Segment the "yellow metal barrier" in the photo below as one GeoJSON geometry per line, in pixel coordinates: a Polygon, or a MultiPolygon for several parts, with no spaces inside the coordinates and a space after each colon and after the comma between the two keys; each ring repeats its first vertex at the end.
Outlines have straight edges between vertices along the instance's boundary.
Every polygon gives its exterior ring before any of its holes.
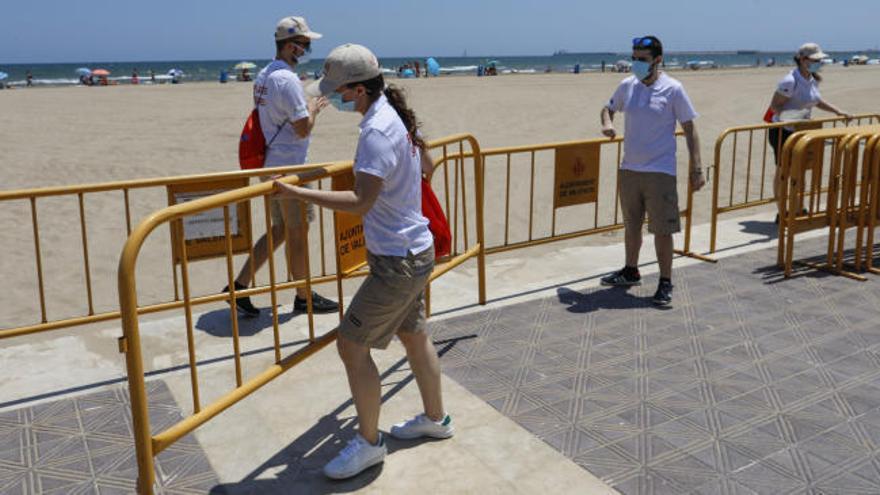
{"type": "MultiPolygon", "coordinates": [[[[489,149],[483,151],[483,160],[488,176],[494,181],[504,180],[504,196],[487,198],[487,222],[493,221],[492,231],[503,232],[503,239],[487,239],[487,255],[563,240],[624,229],[624,224],[619,210],[617,176],[622,158],[623,137],[611,139],[606,138],[489,149]],[[598,175],[596,197],[590,204],[567,208],[563,214],[568,214],[567,222],[568,228],[560,228],[559,208],[555,207],[547,211],[542,226],[535,226],[543,218],[536,216],[536,195],[552,191],[553,168],[547,169],[547,162],[539,163],[537,158],[539,153],[557,153],[561,150],[573,147],[596,147],[594,158],[598,160],[598,175]],[[513,220],[527,226],[525,239],[515,240],[511,238],[511,214],[519,216],[513,220]],[[496,173],[497,165],[489,163],[496,157],[503,157],[504,168],[502,174],[496,173]],[[517,210],[513,197],[523,204],[528,197],[528,207],[524,215],[521,208],[517,210]],[[583,228],[584,219],[588,220],[588,226],[583,228]],[[489,205],[493,205],[496,209],[489,211],[489,205]],[[513,178],[516,173],[519,180],[513,178]]],[[[675,253],[711,262],[716,261],[691,251],[691,231],[693,220],[693,190],[688,179],[689,173],[679,174],[684,179],[685,185],[678,185],[684,189],[685,206],[679,213],[685,219],[683,248],[675,253]]],[[[683,138],[683,133],[679,131],[676,135],[683,138]]]]}
{"type": "MultiPolygon", "coordinates": [[[[129,236],[119,261],[118,280],[119,299],[123,325],[123,336],[120,340],[120,349],[126,357],[139,476],[137,489],[141,493],[152,493],[154,478],[153,458],[179,439],[335,340],[336,329],[316,337],[311,310],[309,314],[309,344],[282,359],[276,294],[278,290],[305,286],[328,277],[311,277],[309,273],[304,280],[276,284],[273,257],[269,258],[269,287],[236,291],[233,286],[232,245],[229,206],[263,196],[266,207],[266,223],[270,225],[268,202],[272,187],[269,182],[229,191],[164,208],[147,217],[129,236]],[[151,435],[144,374],[143,353],[139,328],[139,311],[136,278],[137,261],[141,248],[152,233],[165,224],[180,230],[184,218],[222,207],[225,237],[227,278],[230,283],[230,293],[198,298],[191,297],[188,261],[183,236],[179,236],[183,285],[183,307],[185,312],[186,336],[193,405],[193,414],[162,432],[151,435]],[[235,388],[203,407],[200,396],[193,323],[192,306],[223,299],[233,308],[230,313],[235,373],[235,388]],[[272,300],[275,363],[248,380],[243,376],[237,319],[234,301],[237,296],[259,294],[270,292],[272,300]]],[[[485,268],[482,226],[483,190],[483,173],[479,143],[470,135],[457,135],[429,143],[430,148],[443,151],[435,161],[435,169],[443,169],[444,186],[438,195],[452,214],[450,226],[454,234],[452,253],[440,261],[431,276],[433,280],[471,258],[476,258],[478,265],[479,303],[485,303],[485,268]],[[474,161],[471,173],[473,200],[466,192],[465,160],[468,156],[474,161]],[[468,229],[468,207],[475,218],[468,229]],[[449,188],[450,165],[454,182],[453,188],[449,188]],[[458,147],[457,154],[449,154],[449,147],[458,147]],[[465,144],[471,149],[465,153],[465,144]]],[[[323,166],[283,179],[291,185],[352,174],[351,161],[323,166]]],[[[364,274],[364,270],[354,269],[334,276],[338,283],[340,303],[343,297],[341,279],[364,274]]],[[[273,248],[271,229],[267,229],[269,250],[273,248]]]]}
{"type": "MultiPolygon", "coordinates": [[[[33,305],[26,308],[29,314],[40,314],[39,322],[15,321],[12,326],[0,329],[0,339],[115,320],[120,317],[119,311],[96,308],[93,285],[103,283],[109,287],[116,287],[111,277],[115,276],[115,258],[91,259],[89,249],[96,239],[89,237],[90,225],[96,224],[103,227],[96,242],[107,243],[111,233],[106,226],[124,222],[125,235],[119,235],[121,243],[131,232],[134,213],[132,193],[138,190],[148,201],[138,209],[152,211],[164,206],[169,188],[212,182],[223,182],[266,175],[265,169],[233,172],[158,178],[0,192],[0,207],[8,211],[23,203],[29,207],[35,274],[33,290],[36,297],[33,305]],[[69,242],[65,236],[75,236],[71,241],[82,243],[81,269],[83,274],[82,285],[64,285],[44,269],[46,258],[41,240],[41,226],[38,205],[47,203],[45,217],[50,214],[49,223],[63,225],[63,232],[53,227],[52,239],[64,238],[64,242],[69,242]],[[46,297],[47,276],[53,279],[51,286],[67,294],[82,293],[82,309],[63,308],[52,311],[46,297]],[[111,208],[105,205],[91,217],[87,213],[88,198],[101,194],[118,194],[122,196],[111,208]],[[52,312],[73,311],[79,314],[53,317],[52,312]],[[72,201],[76,202],[76,209],[62,207],[72,201]],[[104,278],[96,279],[95,271],[108,274],[104,278]],[[78,215],[78,223],[67,220],[70,215],[78,215]]],[[[175,297],[140,305],[138,314],[148,314],[183,307],[179,292],[178,272],[172,263],[172,277],[175,297]]],[[[327,212],[320,209],[318,225],[321,242],[318,248],[321,260],[321,273],[325,278],[323,282],[334,280],[327,268],[325,225],[327,212]]],[[[10,231],[1,249],[20,249],[26,245],[24,237],[10,231]]],[[[322,166],[320,164],[274,168],[272,173],[295,173],[322,166]]],[[[65,268],[76,265],[75,260],[63,258],[54,253],[55,257],[49,257],[48,261],[55,261],[65,268]]],[[[224,300],[227,295],[218,294],[198,299],[205,302],[224,300]]],[[[24,283],[15,285],[19,291],[30,290],[24,283]]],[[[152,266],[154,273],[164,267],[152,266]]]]}
{"type": "MultiPolygon", "coordinates": [[[[727,129],[720,134],[716,140],[714,150],[710,244],[709,253],[715,253],[717,246],[718,217],[722,214],[774,203],[776,201],[773,187],[776,165],[768,137],[771,129],[778,129],[788,126],[795,126],[796,130],[801,130],[831,126],[836,129],[840,125],[880,123],[880,114],[862,114],[854,116],[852,120],[839,117],[811,120],[812,121],[746,125],[727,129]],[[745,173],[737,172],[737,161],[744,161],[745,173]],[[726,199],[721,197],[722,184],[727,193],[726,199]],[[760,151],[755,150],[757,138],[760,151]],[[741,148],[740,143],[745,143],[745,149],[741,148]]],[[[776,146],[782,153],[782,146],[776,146]]]]}
{"type": "MultiPolygon", "coordinates": [[[[804,131],[793,134],[783,147],[781,168],[782,182],[779,201],[781,214],[778,235],[778,264],[783,267],[785,277],[791,276],[794,259],[794,237],[799,233],[825,227],[829,228],[828,248],[824,265],[802,261],[796,263],[861,280],[866,278],[857,273],[843,269],[844,244],[845,230],[852,226],[859,226],[856,268],[861,269],[860,254],[865,223],[876,207],[870,200],[876,192],[873,186],[877,173],[873,166],[873,149],[880,134],[880,126],[862,126],[858,127],[804,131]],[[831,143],[830,166],[826,172],[823,161],[811,156],[817,146],[822,147],[827,143],[831,143]],[[858,153],[864,145],[865,149],[860,162],[858,153]]],[[[873,232],[868,238],[869,252],[873,249],[873,232]]]]}

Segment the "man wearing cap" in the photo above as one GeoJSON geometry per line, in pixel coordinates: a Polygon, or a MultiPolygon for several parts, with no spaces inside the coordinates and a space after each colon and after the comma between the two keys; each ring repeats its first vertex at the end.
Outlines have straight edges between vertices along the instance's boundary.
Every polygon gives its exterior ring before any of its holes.
{"type": "Polygon", "coordinates": [[[697,115],[681,83],[660,70],[664,58],[661,41],[652,35],[633,39],[632,52],[632,75],[622,81],[607,105],[601,111],[602,133],[613,139],[616,133],[612,123],[615,112],[625,112],[624,156],[618,175],[619,196],[625,225],[625,267],[601,279],[602,285],[617,286],[641,285],[638,262],[642,239],[642,227],[647,213],[650,221],[648,229],[654,236],[656,253],[660,270],[660,281],[651,302],[663,307],[671,303],[672,290],[671,273],[673,254],[673,234],[681,230],[676,178],[676,122],[680,123],[686,137],[690,159],[689,176],[691,188],[698,191],[704,184],[698,138],[693,121],[697,115]]]}
{"type": "MultiPolygon", "coordinates": [[[[289,16],[280,20],[275,29],[276,58],[259,72],[254,83],[254,103],[258,110],[261,126],[267,145],[264,166],[268,168],[302,164],[306,162],[310,134],[318,114],[327,103],[326,98],[307,99],[298,76],[293,70],[311,49],[311,41],[323,36],[311,30],[303,17],[289,16]]],[[[274,198],[270,201],[273,239],[277,249],[286,239],[289,268],[295,280],[306,278],[307,270],[304,253],[308,248],[306,241],[309,224],[314,218],[314,208],[296,200],[274,198]],[[306,208],[304,220],[302,208],[306,208]]],[[[255,245],[253,258],[247,260],[235,282],[236,290],[246,289],[251,279],[251,262],[254,273],[268,258],[268,242],[265,234],[255,245]]],[[[312,292],[312,311],[323,313],[338,311],[337,303],[312,292]]],[[[246,296],[236,300],[238,309],[246,316],[257,316],[259,311],[246,296]]],[[[293,311],[307,311],[307,290],[299,287],[294,300],[293,311]]]]}
{"type": "MultiPolygon", "coordinates": [[[[819,73],[823,65],[822,59],[828,58],[817,43],[804,43],[794,57],[796,67],[780,80],[771,100],[770,107],[773,114],[772,121],[810,120],[812,108],[815,107],[851,119],[851,115],[822,99],[818,86],[822,79],[819,73]]],[[[780,153],[785,142],[796,130],[793,126],[771,128],[768,133],[768,142],[773,149],[777,165],[780,165],[780,153]]],[[[781,183],[781,168],[777,166],[774,182],[774,192],[779,198],[781,183]]],[[[782,207],[778,205],[780,212],[782,207]]]]}

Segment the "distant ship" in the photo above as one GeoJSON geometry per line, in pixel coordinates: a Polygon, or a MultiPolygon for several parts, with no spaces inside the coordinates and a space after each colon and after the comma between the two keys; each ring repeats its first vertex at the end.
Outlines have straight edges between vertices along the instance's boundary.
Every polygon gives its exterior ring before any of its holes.
{"type": "Polygon", "coordinates": [[[758,50],[737,50],[736,53],[738,55],[755,55],[759,53],[758,50]]]}

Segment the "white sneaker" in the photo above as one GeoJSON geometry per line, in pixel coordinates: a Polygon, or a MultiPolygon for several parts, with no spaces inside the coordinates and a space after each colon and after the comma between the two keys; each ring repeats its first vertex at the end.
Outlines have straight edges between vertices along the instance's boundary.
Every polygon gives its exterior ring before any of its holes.
{"type": "Polygon", "coordinates": [[[424,414],[420,414],[409,420],[392,426],[390,433],[394,438],[407,440],[426,436],[435,438],[444,439],[452,437],[455,431],[452,422],[451,417],[447,413],[442,420],[438,422],[433,421],[424,414]]]}
{"type": "Polygon", "coordinates": [[[383,461],[387,453],[387,449],[384,439],[380,432],[378,445],[372,445],[358,433],[341,451],[338,455],[324,466],[323,471],[326,476],[333,479],[344,479],[352,477],[370,467],[383,461]]]}

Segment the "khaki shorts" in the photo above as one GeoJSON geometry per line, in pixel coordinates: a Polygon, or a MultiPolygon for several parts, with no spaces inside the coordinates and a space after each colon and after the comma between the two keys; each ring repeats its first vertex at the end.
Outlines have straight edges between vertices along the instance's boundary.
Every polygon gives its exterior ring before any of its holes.
{"type": "Polygon", "coordinates": [[[664,173],[648,172],[636,172],[628,170],[620,170],[618,178],[619,182],[619,196],[625,225],[636,223],[640,225],[644,222],[646,212],[649,219],[648,231],[656,235],[667,235],[675,233],[681,230],[676,177],[664,173]]]}
{"type": "MultiPolygon", "coordinates": [[[[285,199],[274,197],[270,197],[270,213],[273,224],[278,225],[283,224],[290,228],[295,228],[303,225],[302,212],[304,206],[306,210],[306,226],[315,219],[315,209],[313,203],[307,203],[297,200],[285,199]]],[[[263,176],[260,181],[268,181],[271,177],[263,176]]],[[[302,184],[302,187],[312,188],[310,184],[302,184]]]]}
{"type": "Polygon", "coordinates": [[[418,254],[405,257],[375,255],[368,252],[369,274],[357,292],[347,310],[339,329],[339,336],[374,349],[385,349],[397,332],[408,332],[415,333],[425,331],[426,323],[426,313],[424,299],[424,291],[434,265],[434,251],[433,247],[418,254]]]}

